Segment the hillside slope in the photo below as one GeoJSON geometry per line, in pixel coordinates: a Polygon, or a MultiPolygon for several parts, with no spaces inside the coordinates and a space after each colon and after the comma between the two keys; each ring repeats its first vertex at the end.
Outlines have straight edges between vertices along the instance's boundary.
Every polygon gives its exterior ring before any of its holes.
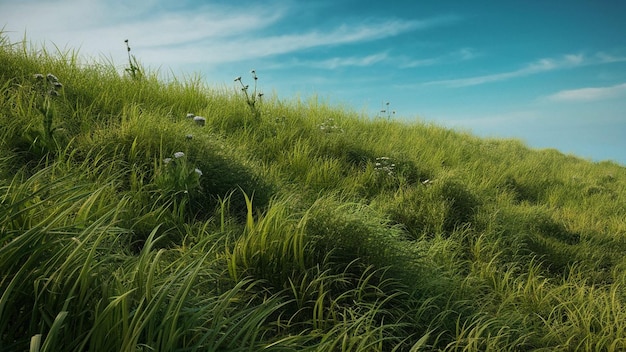
{"type": "MultiPolygon", "coordinates": [[[[54,54],[0,39],[0,349],[42,351],[216,350],[225,351],[377,351],[626,350],[626,168],[611,162],[594,163],[551,150],[531,150],[519,141],[486,139],[420,122],[409,123],[364,117],[354,112],[317,101],[258,96],[235,85],[232,91],[209,90],[199,79],[163,82],[142,67],[122,74],[108,64],[82,63],[74,52],[54,54]]],[[[241,81],[257,82],[255,73],[241,81]]]]}

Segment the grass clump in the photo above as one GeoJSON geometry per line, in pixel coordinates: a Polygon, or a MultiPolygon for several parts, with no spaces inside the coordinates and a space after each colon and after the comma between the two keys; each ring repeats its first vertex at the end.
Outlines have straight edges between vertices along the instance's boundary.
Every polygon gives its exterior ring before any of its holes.
{"type": "Polygon", "coordinates": [[[76,52],[50,53],[0,39],[0,287],[0,349],[42,351],[124,350],[196,351],[419,351],[619,350],[626,349],[624,295],[626,280],[626,168],[611,162],[594,163],[551,150],[533,151],[517,140],[487,140],[421,122],[405,123],[386,118],[370,118],[315,100],[262,99],[255,85],[233,93],[211,89],[198,80],[163,82],[129,54],[129,68],[121,72],[108,63],[80,63],[76,52]]]}

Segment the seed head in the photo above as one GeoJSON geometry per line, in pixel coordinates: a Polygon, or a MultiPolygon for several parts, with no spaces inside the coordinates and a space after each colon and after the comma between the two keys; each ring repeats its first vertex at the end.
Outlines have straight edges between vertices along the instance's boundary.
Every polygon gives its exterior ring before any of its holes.
{"type": "Polygon", "coordinates": [[[240,81],[241,81],[241,76],[239,76],[234,79],[235,82],[240,81]]]}

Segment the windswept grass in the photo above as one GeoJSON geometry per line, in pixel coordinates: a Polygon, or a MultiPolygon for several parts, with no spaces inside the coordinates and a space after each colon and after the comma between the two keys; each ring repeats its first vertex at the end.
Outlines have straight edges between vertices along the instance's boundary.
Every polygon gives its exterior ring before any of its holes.
{"type": "Polygon", "coordinates": [[[256,70],[253,90],[237,79],[232,91],[210,89],[197,79],[162,81],[130,55],[130,69],[120,70],[109,63],[83,63],[75,52],[50,52],[0,39],[0,303],[0,350],[60,351],[525,351],[618,351],[626,349],[626,259],[626,168],[611,162],[594,163],[551,150],[532,150],[516,140],[490,140],[420,122],[408,123],[382,118],[371,119],[313,98],[285,100],[258,95],[256,70]]]}

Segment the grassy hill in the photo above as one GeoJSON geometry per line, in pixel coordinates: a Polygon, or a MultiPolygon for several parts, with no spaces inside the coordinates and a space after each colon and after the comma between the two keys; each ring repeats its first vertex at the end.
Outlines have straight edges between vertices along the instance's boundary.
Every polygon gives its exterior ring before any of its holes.
{"type": "Polygon", "coordinates": [[[364,117],[346,108],[330,106],[313,98],[304,100],[255,95],[254,85],[263,86],[262,72],[244,76],[231,91],[210,89],[198,79],[160,81],[155,74],[133,65],[122,75],[110,64],[81,62],[75,52],[51,53],[1,39],[0,52],[0,351],[69,351],[521,351],[626,350],[626,168],[611,162],[594,163],[551,150],[531,150],[519,141],[486,139],[420,122],[409,123],[364,117]]]}

